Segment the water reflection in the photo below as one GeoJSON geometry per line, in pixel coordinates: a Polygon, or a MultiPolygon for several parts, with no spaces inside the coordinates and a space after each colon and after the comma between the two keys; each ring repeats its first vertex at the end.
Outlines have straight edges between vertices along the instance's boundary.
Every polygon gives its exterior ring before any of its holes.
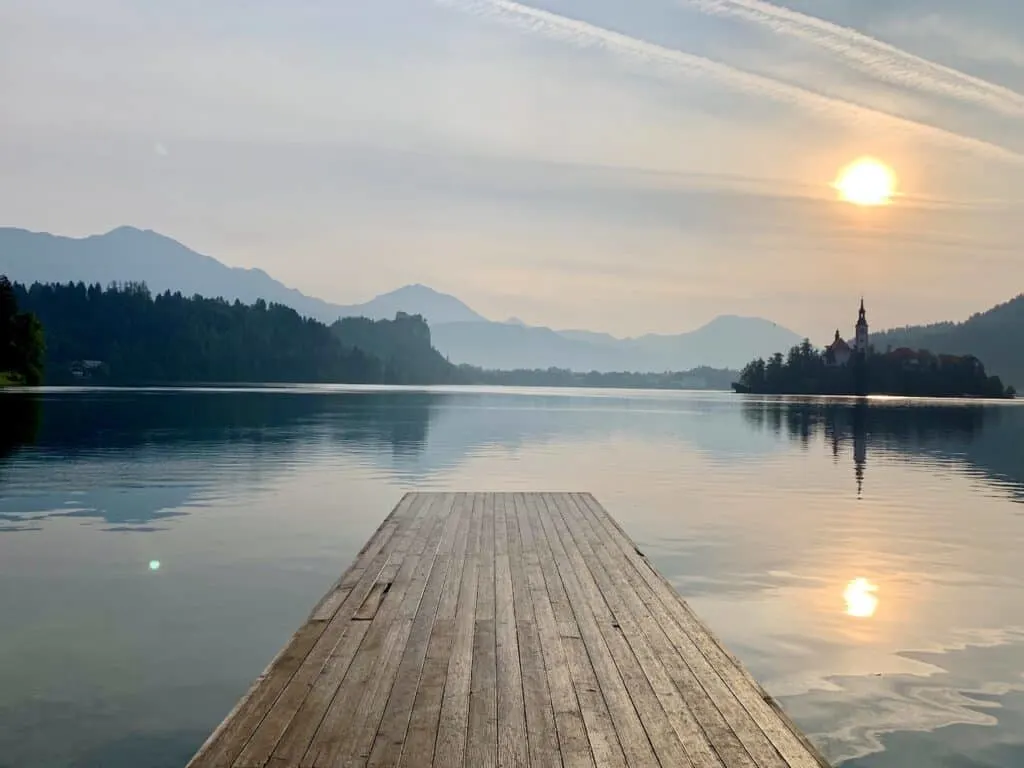
{"type": "Polygon", "coordinates": [[[863,495],[870,450],[943,457],[953,461],[967,461],[996,479],[1011,482],[1018,497],[1024,485],[1024,441],[1018,440],[1018,421],[1002,419],[1005,409],[997,405],[955,401],[951,402],[812,398],[748,398],[743,405],[744,418],[754,427],[784,435],[807,449],[814,438],[822,437],[837,461],[847,449],[853,461],[854,485],[858,497],[863,495]]]}
{"type": "Polygon", "coordinates": [[[35,442],[39,427],[41,413],[39,399],[35,396],[29,394],[0,392],[0,460],[21,448],[35,442]]]}
{"type": "Polygon", "coordinates": [[[0,533],[0,567],[0,762],[46,768],[181,765],[260,671],[405,489],[587,489],[595,493],[704,618],[832,758],[861,767],[989,764],[1005,768],[1023,765],[1024,584],[1019,567],[1024,535],[1024,408],[997,405],[754,398],[700,393],[528,392],[365,392],[297,388],[270,391],[47,393],[0,456],[0,533]]]}
{"type": "Polygon", "coordinates": [[[0,533],[37,531],[42,520],[68,518],[105,522],[107,532],[154,533],[195,507],[210,504],[225,485],[259,486],[267,480],[266,472],[288,472],[289,457],[318,447],[346,446],[356,453],[373,455],[379,463],[400,474],[403,465],[414,464],[425,449],[432,411],[447,397],[443,394],[382,392],[372,393],[265,389],[226,391],[113,391],[53,392],[36,397],[0,394],[0,423],[4,424],[0,446],[0,481],[9,463],[2,460],[20,450],[17,475],[7,472],[6,493],[0,495],[0,533]]]}
{"type": "Polygon", "coordinates": [[[56,448],[64,452],[123,449],[185,443],[197,447],[207,444],[246,442],[283,447],[322,438],[388,450],[396,454],[416,454],[424,448],[432,410],[445,401],[446,395],[421,392],[355,392],[324,389],[266,389],[230,390],[131,390],[48,394],[40,397],[42,417],[35,443],[42,449],[56,448]]]}
{"type": "Polygon", "coordinates": [[[859,576],[848,583],[843,595],[846,605],[846,613],[852,617],[863,618],[871,618],[877,610],[879,600],[877,595],[878,587],[867,579],[859,576]]]}

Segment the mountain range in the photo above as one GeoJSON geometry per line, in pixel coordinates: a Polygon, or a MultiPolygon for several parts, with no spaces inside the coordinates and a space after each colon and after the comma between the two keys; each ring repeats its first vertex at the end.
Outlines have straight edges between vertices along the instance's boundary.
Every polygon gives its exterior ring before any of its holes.
{"type": "Polygon", "coordinates": [[[188,296],[220,297],[252,303],[259,299],[292,307],[301,314],[329,323],[346,316],[364,316],[374,319],[393,319],[397,311],[411,311],[405,307],[422,306],[430,310],[429,322],[481,321],[485,319],[455,298],[418,285],[408,286],[360,305],[344,306],[308,296],[279,282],[260,269],[231,267],[211,257],[196,252],[168,237],[152,231],[123,226],[101,235],[73,238],[13,228],[0,228],[0,272],[22,283],[59,283],[76,282],[108,284],[112,282],[145,282],[154,293],[169,290],[188,296]]]}
{"type": "Polygon", "coordinates": [[[342,305],[312,297],[279,282],[262,270],[232,267],[151,230],[120,227],[104,234],[73,238],[12,228],[0,228],[0,272],[22,283],[84,282],[88,283],[145,282],[153,292],[176,291],[251,303],[259,299],[290,306],[302,314],[330,323],[341,317],[364,316],[373,319],[392,319],[398,311],[423,315],[429,322],[435,347],[452,361],[491,369],[544,368],[555,367],[586,371],[648,371],[685,370],[705,365],[720,368],[738,368],[754,357],[789,348],[801,339],[796,333],[764,319],[724,315],[693,331],[674,335],[649,335],[623,339],[590,330],[559,330],[527,325],[514,318],[506,322],[491,321],[455,297],[421,285],[410,285],[376,297],[364,304],[342,305]]]}

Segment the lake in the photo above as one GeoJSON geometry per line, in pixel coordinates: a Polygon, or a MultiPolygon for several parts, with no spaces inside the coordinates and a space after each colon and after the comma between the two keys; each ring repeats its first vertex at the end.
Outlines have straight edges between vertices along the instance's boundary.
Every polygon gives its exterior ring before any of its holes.
{"type": "Polygon", "coordinates": [[[4,768],[180,768],[222,719],[406,490],[590,490],[829,758],[849,768],[1024,766],[1024,409],[1015,403],[745,398],[723,393],[451,389],[399,390],[291,387],[286,388],[178,390],[48,390],[34,399],[0,394],[0,765],[4,768]]]}

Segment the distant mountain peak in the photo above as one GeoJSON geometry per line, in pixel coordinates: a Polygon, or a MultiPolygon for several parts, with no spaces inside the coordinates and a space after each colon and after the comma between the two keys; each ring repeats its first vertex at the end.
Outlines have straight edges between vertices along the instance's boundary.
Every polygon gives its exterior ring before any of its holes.
{"type": "Polygon", "coordinates": [[[420,283],[412,283],[377,296],[374,298],[393,297],[401,297],[405,298],[416,297],[424,297],[448,299],[461,302],[456,297],[442,292],[420,283]]]}
{"type": "Polygon", "coordinates": [[[92,238],[127,237],[139,238],[140,237],[150,237],[173,242],[181,244],[171,238],[149,229],[143,229],[130,225],[122,225],[112,229],[105,233],[89,236],[92,238]]]}
{"type": "Polygon", "coordinates": [[[768,324],[778,327],[778,324],[768,319],[756,316],[747,316],[732,314],[721,314],[716,316],[702,326],[698,330],[722,326],[728,326],[759,325],[768,324]]]}
{"type": "Polygon", "coordinates": [[[419,283],[411,284],[358,305],[344,306],[308,296],[279,282],[259,268],[230,267],[211,257],[192,250],[177,240],[152,230],[124,224],[105,233],[79,237],[68,237],[13,228],[0,228],[0,271],[21,282],[76,282],[99,283],[145,281],[154,292],[171,291],[252,302],[260,298],[292,307],[301,314],[330,322],[344,316],[366,316],[374,319],[393,318],[398,311],[422,315],[431,323],[460,322],[486,322],[485,318],[456,298],[419,283]]]}
{"type": "Polygon", "coordinates": [[[430,324],[461,322],[487,322],[487,318],[481,315],[457,298],[420,283],[413,283],[377,296],[364,304],[346,308],[369,317],[393,317],[398,311],[423,315],[430,324]]]}

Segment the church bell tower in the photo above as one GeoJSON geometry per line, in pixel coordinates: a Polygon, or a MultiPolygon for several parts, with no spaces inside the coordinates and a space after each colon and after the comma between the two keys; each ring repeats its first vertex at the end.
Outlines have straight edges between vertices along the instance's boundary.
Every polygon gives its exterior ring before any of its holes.
{"type": "Polygon", "coordinates": [[[856,350],[863,354],[867,354],[869,343],[869,327],[866,318],[866,314],[863,297],[862,296],[856,327],[855,342],[856,350]]]}

